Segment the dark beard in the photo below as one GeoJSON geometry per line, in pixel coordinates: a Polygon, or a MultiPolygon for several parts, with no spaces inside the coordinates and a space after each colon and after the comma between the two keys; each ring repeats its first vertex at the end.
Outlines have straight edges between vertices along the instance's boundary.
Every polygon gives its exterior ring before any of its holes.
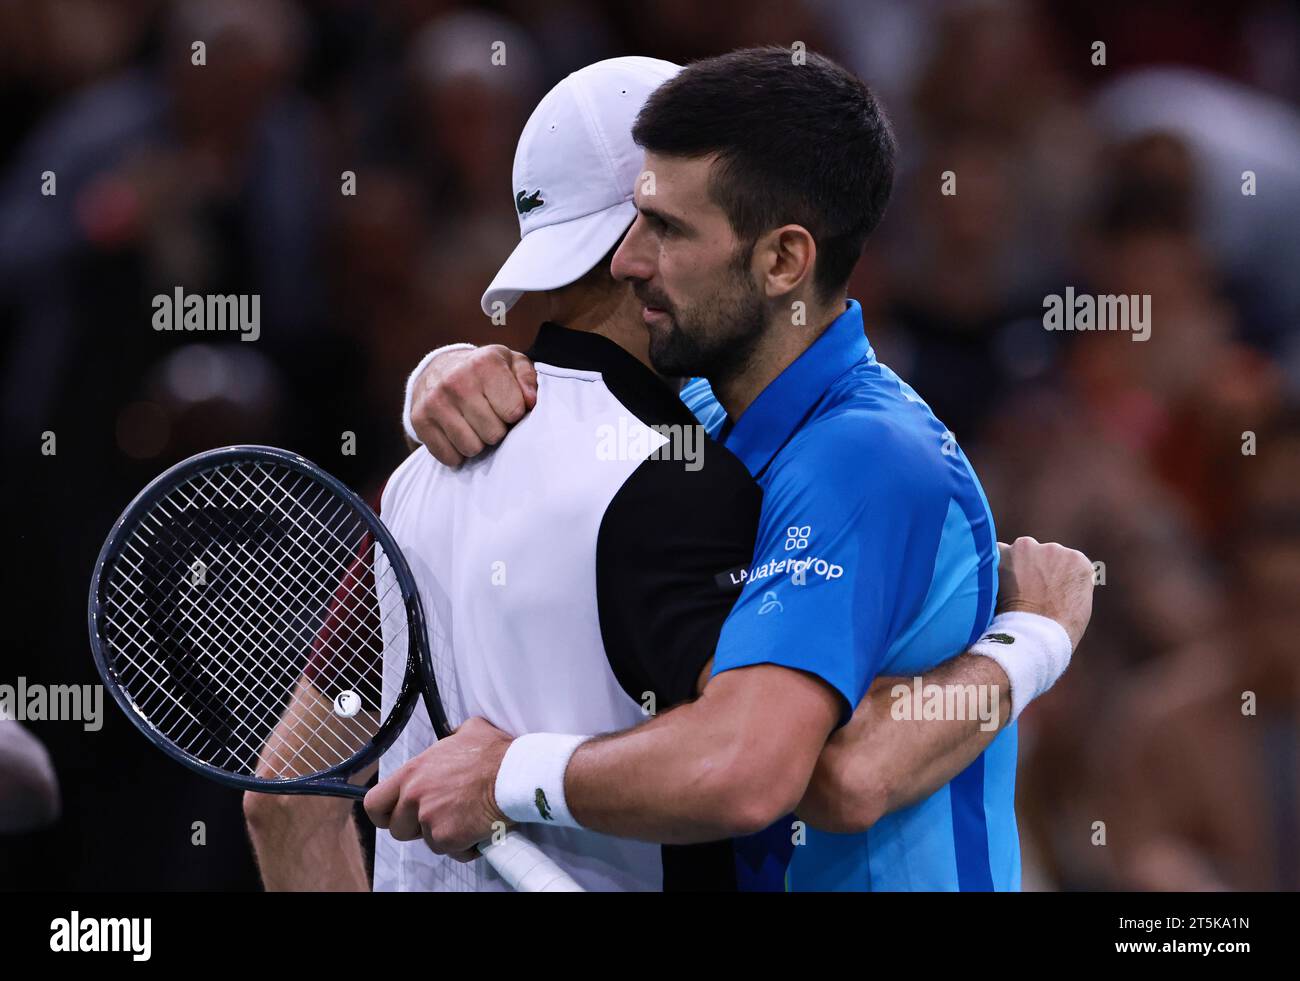
{"type": "Polygon", "coordinates": [[[763,297],[744,271],[733,267],[733,277],[725,296],[716,295],[684,312],[667,310],[672,322],[666,333],[651,331],[649,353],[652,365],[659,374],[669,377],[706,377],[714,384],[729,380],[744,372],[753,353],[766,331],[765,308],[763,297]]]}

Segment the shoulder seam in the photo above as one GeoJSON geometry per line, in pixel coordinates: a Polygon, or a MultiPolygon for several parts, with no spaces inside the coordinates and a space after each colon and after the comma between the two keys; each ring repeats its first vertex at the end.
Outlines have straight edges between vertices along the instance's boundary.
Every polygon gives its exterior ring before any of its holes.
{"type": "Polygon", "coordinates": [[[534,368],[540,374],[544,374],[552,377],[565,378],[588,382],[602,381],[603,375],[597,371],[567,368],[540,362],[534,362],[534,368]]]}

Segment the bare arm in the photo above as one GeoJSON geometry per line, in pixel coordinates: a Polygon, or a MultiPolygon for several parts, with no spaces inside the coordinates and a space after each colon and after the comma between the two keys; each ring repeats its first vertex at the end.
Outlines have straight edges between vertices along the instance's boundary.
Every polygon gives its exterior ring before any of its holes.
{"type": "MultiPolygon", "coordinates": [[[[849,721],[828,740],[797,814],[819,829],[836,832],[859,832],[889,813],[923,800],[957,776],[989,745],[1011,717],[1010,687],[1005,671],[992,659],[965,653],[925,673],[920,680],[923,692],[928,685],[976,695],[972,704],[997,709],[984,715],[967,712],[968,718],[919,720],[893,711],[899,699],[911,694],[914,678],[878,678],[849,721]]],[[[999,613],[1016,610],[1039,614],[1062,624],[1077,650],[1091,616],[1093,585],[1091,562],[1081,553],[1054,543],[1043,544],[1023,536],[1010,546],[1000,543],[999,613]]]]}
{"type": "Polygon", "coordinates": [[[690,843],[755,832],[791,811],[802,797],[819,754],[841,711],[841,697],[822,681],[804,673],[766,664],[728,671],[713,677],[700,698],[635,729],[584,743],[576,750],[565,772],[565,795],[574,817],[586,828],[616,835],[670,843],[690,843]]]}
{"type": "Polygon", "coordinates": [[[57,819],[60,811],[60,798],[57,780],[45,747],[18,722],[0,717],[0,833],[32,830],[51,823],[57,819]]]}
{"type": "MultiPolygon", "coordinates": [[[[1010,690],[1006,674],[994,660],[965,652],[920,675],[920,685],[975,687],[989,698],[987,720],[974,714],[964,719],[940,720],[894,719],[897,685],[912,691],[914,678],[878,677],[847,723],[831,735],[820,755],[806,791],[795,813],[820,831],[854,834],[870,827],[883,816],[924,799],[962,772],[992,741],[1004,727],[1011,714],[1010,690]]],[[[714,661],[710,658],[698,677],[697,690],[703,692],[710,678],[714,661]]]]}
{"type": "MultiPolygon", "coordinates": [[[[572,815],[585,828],[614,835],[670,843],[700,842],[759,831],[792,810],[801,798],[821,749],[842,708],[842,696],[810,674],[764,663],[725,672],[712,679],[701,698],[664,713],[645,725],[582,743],[564,769],[564,795],[572,815]]],[[[481,718],[473,718],[403,766],[368,793],[365,806],[371,819],[400,842],[423,838],[436,854],[461,854],[507,822],[495,799],[496,778],[513,739],[481,718]]]]}
{"type": "MultiPolygon", "coordinates": [[[[243,802],[245,818],[266,891],[370,891],[351,799],[245,792],[243,802]]],[[[285,776],[286,761],[337,752],[338,740],[314,724],[329,710],[329,701],[303,678],[284,716],[298,721],[293,727],[282,722],[269,738],[258,766],[259,776],[285,776]],[[309,739],[304,734],[309,728],[314,733],[309,739]]],[[[352,779],[353,783],[364,784],[374,772],[374,765],[352,779]]]]}
{"type": "Polygon", "coordinates": [[[244,795],[244,812],[265,889],[269,891],[369,891],[369,884],[350,799],[309,796],[261,795],[250,792],[244,795]]]}
{"type": "Polygon", "coordinates": [[[799,817],[820,830],[849,834],[867,829],[885,815],[925,799],[962,772],[997,737],[1010,715],[1010,695],[1005,672],[991,659],[963,653],[921,676],[922,686],[974,686],[990,699],[990,718],[936,719],[895,718],[892,712],[900,697],[910,697],[914,682],[912,678],[878,678],[849,721],[829,739],[819,759],[807,792],[796,811],[799,817]],[[899,685],[907,694],[894,692],[899,685]]]}

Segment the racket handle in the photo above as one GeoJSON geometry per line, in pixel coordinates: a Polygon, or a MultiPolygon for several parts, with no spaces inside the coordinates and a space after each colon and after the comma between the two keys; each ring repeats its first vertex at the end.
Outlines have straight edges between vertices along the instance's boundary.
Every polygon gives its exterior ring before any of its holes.
{"type": "Polygon", "coordinates": [[[583,892],[582,887],[531,841],[516,831],[510,831],[498,842],[486,841],[478,845],[478,850],[513,890],[523,892],[583,892]]]}

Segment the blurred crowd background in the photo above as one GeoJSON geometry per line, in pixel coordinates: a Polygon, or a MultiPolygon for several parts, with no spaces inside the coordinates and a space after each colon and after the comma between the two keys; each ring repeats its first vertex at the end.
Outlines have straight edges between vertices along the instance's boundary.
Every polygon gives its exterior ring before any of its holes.
{"type": "MultiPolygon", "coordinates": [[[[509,179],[516,135],[538,98],[567,72],[604,57],[638,53],[682,62],[754,43],[804,44],[841,60],[877,90],[895,122],[903,154],[893,203],[853,280],[877,354],[917,387],[961,442],[983,478],[1003,541],[1023,534],[1076,546],[1102,565],[1093,625],[1066,679],[1023,718],[1019,802],[1027,889],[1297,889],[1300,870],[1300,12],[1285,2],[938,2],[934,0],[505,0],[480,5],[437,0],[0,0],[0,314],[5,512],[10,516],[1,683],[96,683],[85,633],[86,586],[102,537],[136,490],[168,465],[199,450],[238,441],[294,448],[371,495],[405,454],[398,413],[404,375],[431,347],[458,340],[527,346],[540,310],[527,300],[499,327],[482,317],[477,299],[519,235],[509,179]],[[155,332],[150,299],[179,285],[189,292],[261,294],[261,339],[155,332]],[[1081,292],[1152,295],[1151,336],[1044,331],[1043,298],[1070,285],[1081,292]],[[207,42],[207,66],[190,65],[192,41],[207,42]],[[356,172],[356,196],[340,194],[342,172],[356,172]],[[57,174],[57,195],[40,194],[43,171],[57,174]],[[956,195],[940,194],[944,171],[956,174],[956,195]],[[56,434],[56,455],[40,453],[44,432],[56,434]],[[356,455],[342,454],[343,433],[355,433],[356,455]]],[[[172,765],[107,705],[101,733],[70,722],[33,724],[62,780],[62,817],[46,831],[0,838],[0,888],[256,888],[238,795],[172,765]],[[191,844],[194,821],[206,823],[206,846],[191,844]]]]}

